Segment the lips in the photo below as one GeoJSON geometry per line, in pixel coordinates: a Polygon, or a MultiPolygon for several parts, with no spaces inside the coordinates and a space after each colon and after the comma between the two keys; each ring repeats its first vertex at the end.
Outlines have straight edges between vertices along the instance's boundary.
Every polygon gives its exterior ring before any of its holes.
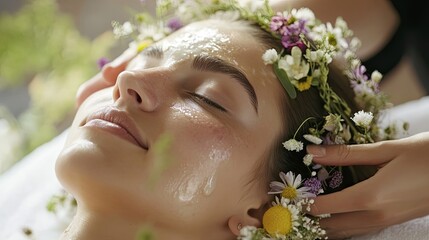
{"type": "Polygon", "coordinates": [[[89,115],[86,120],[83,126],[89,127],[93,127],[101,129],[113,134],[138,146],[144,149],[148,150],[148,142],[144,141],[139,132],[133,120],[129,117],[127,113],[116,108],[112,107],[105,107],[89,115]]]}

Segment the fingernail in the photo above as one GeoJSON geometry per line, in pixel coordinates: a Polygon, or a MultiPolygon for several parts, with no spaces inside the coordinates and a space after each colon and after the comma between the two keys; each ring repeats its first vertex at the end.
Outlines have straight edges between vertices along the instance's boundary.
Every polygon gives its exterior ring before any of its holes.
{"type": "Polygon", "coordinates": [[[324,147],[317,145],[310,145],[308,146],[307,147],[307,151],[308,153],[313,155],[313,157],[322,157],[326,155],[326,149],[324,147]]]}

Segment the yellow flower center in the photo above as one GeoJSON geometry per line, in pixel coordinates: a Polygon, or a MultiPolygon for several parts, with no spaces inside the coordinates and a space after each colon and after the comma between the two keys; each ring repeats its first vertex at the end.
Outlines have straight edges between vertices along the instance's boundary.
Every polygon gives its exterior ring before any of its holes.
{"type": "Polygon", "coordinates": [[[295,199],[297,196],[297,192],[296,188],[288,186],[287,187],[286,186],[282,192],[282,196],[285,198],[290,199],[295,199]]]}
{"type": "Polygon", "coordinates": [[[311,86],[313,77],[311,76],[307,76],[299,80],[298,81],[295,85],[298,89],[299,91],[303,91],[308,90],[311,86]]]}
{"type": "Polygon", "coordinates": [[[139,53],[145,49],[153,43],[153,41],[151,40],[144,40],[138,44],[137,47],[137,52],[139,53]]]}
{"type": "Polygon", "coordinates": [[[277,234],[282,234],[284,235],[289,234],[292,228],[292,220],[291,213],[288,208],[282,207],[284,206],[276,205],[278,206],[274,206],[267,210],[263,216],[263,221],[262,219],[264,229],[272,236],[276,235],[277,234]]]}

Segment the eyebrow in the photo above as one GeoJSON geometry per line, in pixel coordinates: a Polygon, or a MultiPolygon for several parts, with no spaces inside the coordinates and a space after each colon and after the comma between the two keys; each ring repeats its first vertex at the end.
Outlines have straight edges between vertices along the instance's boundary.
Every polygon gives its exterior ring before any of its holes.
{"type": "Polygon", "coordinates": [[[258,100],[255,91],[253,87],[250,83],[245,74],[237,68],[229,63],[219,58],[207,55],[199,55],[194,58],[192,67],[197,70],[202,71],[206,71],[226,74],[230,76],[234,79],[239,82],[239,83],[246,91],[249,97],[250,101],[254,108],[257,114],[258,112],[258,100]]]}
{"type": "MultiPolygon", "coordinates": [[[[234,66],[222,59],[215,57],[207,55],[199,55],[194,58],[192,66],[195,70],[202,71],[206,71],[219,73],[226,74],[230,76],[238,82],[245,90],[249,97],[251,103],[257,114],[258,112],[258,100],[255,91],[253,87],[244,73],[234,66]]],[[[158,59],[162,59],[164,55],[164,51],[162,47],[158,45],[151,45],[141,52],[142,55],[158,59]]]]}

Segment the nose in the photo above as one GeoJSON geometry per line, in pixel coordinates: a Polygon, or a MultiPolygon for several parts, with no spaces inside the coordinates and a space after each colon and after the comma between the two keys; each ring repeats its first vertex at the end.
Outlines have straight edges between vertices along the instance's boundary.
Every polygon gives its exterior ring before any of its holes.
{"type": "Polygon", "coordinates": [[[162,73],[150,70],[138,71],[140,72],[130,71],[125,71],[119,74],[113,93],[113,100],[119,105],[131,105],[137,107],[142,111],[149,112],[155,111],[160,106],[162,98],[164,100],[165,90],[165,80],[162,73]]]}

